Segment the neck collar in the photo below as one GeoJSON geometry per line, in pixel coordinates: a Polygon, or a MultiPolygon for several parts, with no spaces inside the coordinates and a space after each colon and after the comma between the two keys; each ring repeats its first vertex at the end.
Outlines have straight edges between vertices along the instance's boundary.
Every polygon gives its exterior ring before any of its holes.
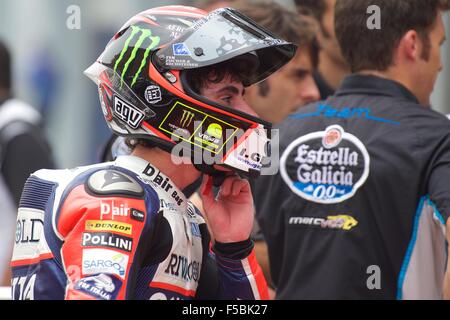
{"type": "Polygon", "coordinates": [[[380,95],[402,98],[414,103],[420,104],[420,103],[416,96],[402,84],[396,81],[372,75],[353,74],[345,78],[340,88],[337,90],[336,95],[340,96],[342,95],[357,94],[380,95]]]}
{"type": "Polygon", "coordinates": [[[125,156],[119,156],[114,163],[120,167],[123,167],[137,174],[141,181],[155,189],[158,193],[162,193],[166,195],[168,199],[172,199],[177,206],[181,209],[186,208],[187,200],[183,193],[173,182],[169,177],[165,175],[154,165],[141,158],[134,156],[129,155],[125,156]]]}

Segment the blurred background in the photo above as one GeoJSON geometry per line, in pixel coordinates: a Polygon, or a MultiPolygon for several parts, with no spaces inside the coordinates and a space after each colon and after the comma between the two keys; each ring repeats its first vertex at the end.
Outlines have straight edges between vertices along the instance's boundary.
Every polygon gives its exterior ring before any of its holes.
{"type": "MultiPolygon", "coordinates": [[[[192,4],[194,1],[120,0],[38,0],[2,0],[0,14],[0,38],[11,50],[14,60],[14,92],[16,96],[37,108],[43,115],[46,125],[45,129],[58,167],[71,167],[88,164],[98,161],[100,151],[110,134],[102,117],[95,85],[82,73],[98,57],[113,34],[133,15],[148,8],[172,4],[192,4]],[[70,18],[80,8],[80,28],[69,29],[67,23],[75,22],[70,18]]],[[[446,68],[441,74],[433,96],[433,108],[444,113],[450,113],[450,41],[446,41],[443,59],[446,68]]],[[[450,19],[447,14],[446,19],[447,34],[450,34],[450,19]]],[[[287,0],[276,1],[289,6],[293,3],[287,0]]]]}

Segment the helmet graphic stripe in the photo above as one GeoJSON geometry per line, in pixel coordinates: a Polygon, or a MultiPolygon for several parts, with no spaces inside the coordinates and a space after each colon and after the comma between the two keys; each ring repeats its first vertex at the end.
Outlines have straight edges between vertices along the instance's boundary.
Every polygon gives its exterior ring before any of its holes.
{"type": "Polygon", "coordinates": [[[155,48],[155,47],[159,45],[160,39],[159,37],[151,37],[152,42],[148,48],[146,49],[144,57],[141,62],[140,68],[139,69],[135,75],[132,82],[131,86],[133,87],[136,82],[146,63],[151,50],[155,48]]]}
{"type": "Polygon", "coordinates": [[[117,72],[117,69],[120,63],[123,59],[127,51],[132,40],[134,39],[135,35],[141,32],[140,36],[135,44],[130,56],[125,65],[121,75],[121,86],[123,85],[124,79],[130,65],[134,60],[138,51],[143,43],[147,39],[151,40],[151,44],[147,48],[144,55],[143,59],[141,62],[139,69],[134,76],[131,86],[135,84],[141,72],[144,67],[151,50],[158,46],[160,39],[159,37],[152,37],[152,32],[148,29],[143,29],[139,27],[135,26],[131,26],[132,31],[131,34],[126,41],[119,57],[115,64],[114,71],[117,72]]]}
{"type": "Polygon", "coordinates": [[[138,28],[133,27],[135,26],[131,26],[132,32],[128,39],[126,41],[119,57],[115,64],[114,70],[116,73],[119,64],[122,60],[124,56],[128,49],[128,47],[135,34],[136,34],[141,30],[138,28]]]}
{"type": "MultiPolygon", "coordinates": [[[[141,29],[142,33],[140,37],[135,45],[133,49],[130,57],[126,63],[124,67],[124,69],[121,76],[122,84],[124,80],[124,77],[127,71],[129,66],[136,56],[136,54],[138,50],[142,44],[147,38],[151,38],[151,31],[147,29],[141,29]]],[[[138,28],[133,26],[132,26],[132,28],[138,28]]]]}

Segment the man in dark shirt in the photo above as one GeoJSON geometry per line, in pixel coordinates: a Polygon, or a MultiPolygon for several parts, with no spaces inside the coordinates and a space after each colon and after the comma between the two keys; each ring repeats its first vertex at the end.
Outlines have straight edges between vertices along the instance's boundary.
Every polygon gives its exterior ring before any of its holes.
{"type": "Polygon", "coordinates": [[[344,78],[350,71],[346,62],[341,53],[334,29],[334,9],[336,0],[295,0],[299,13],[306,13],[311,15],[317,21],[318,27],[317,37],[320,48],[318,70],[313,74],[322,99],[323,100],[334,93],[344,78]]]}
{"type": "Polygon", "coordinates": [[[263,176],[255,193],[257,217],[268,245],[272,277],[277,289],[277,299],[433,299],[450,298],[450,283],[446,270],[448,256],[446,240],[450,239],[450,192],[450,123],[447,118],[429,108],[430,98],[438,73],[442,69],[440,47],[446,38],[441,11],[450,7],[449,0],[336,0],[336,32],[343,54],[354,73],[345,79],[335,95],[324,101],[304,107],[282,124],[280,130],[280,174],[275,176],[263,176]],[[383,20],[381,30],[367,28],[367,7],[376,5],[383,20]]]}

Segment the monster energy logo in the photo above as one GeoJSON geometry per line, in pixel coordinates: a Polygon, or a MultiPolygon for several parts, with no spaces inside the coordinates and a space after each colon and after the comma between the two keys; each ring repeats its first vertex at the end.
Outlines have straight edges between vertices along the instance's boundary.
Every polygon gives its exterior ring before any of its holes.
{"type": "Polygon", "coordinates": [[[181,126],[186,128],[187,127],[191,124],[195,114],[186,110],[183,110],[183,113],[180,124],[181,124],[181,126]]]}
{"type": "Polygon", "coordinates": [[[118,59],[115,64],[114,72],[117,72],[118,67],[127,52],[131,42],[137,34],[141,33],[137,41],[133,47],[133,49],[129,58],[126,62],[123,70],[121,76],[121,86],[123,85],[124,79],[130,65],[134,60],[138,51],[141,47],[145,40],[149,39],[151,42],[145,51],[144,56],[141,62],[140,66],[138,70],[135,74],[132,82],[131,87],[133,87],[136,82],[146,63],[151,50],[158,46],[160,41],[160,37],[156,36],[153,37],[151,30],[147,29],[143,29],[139,27],[135,26],[131,26],[131,34],[126,41],[118,59]]]}

